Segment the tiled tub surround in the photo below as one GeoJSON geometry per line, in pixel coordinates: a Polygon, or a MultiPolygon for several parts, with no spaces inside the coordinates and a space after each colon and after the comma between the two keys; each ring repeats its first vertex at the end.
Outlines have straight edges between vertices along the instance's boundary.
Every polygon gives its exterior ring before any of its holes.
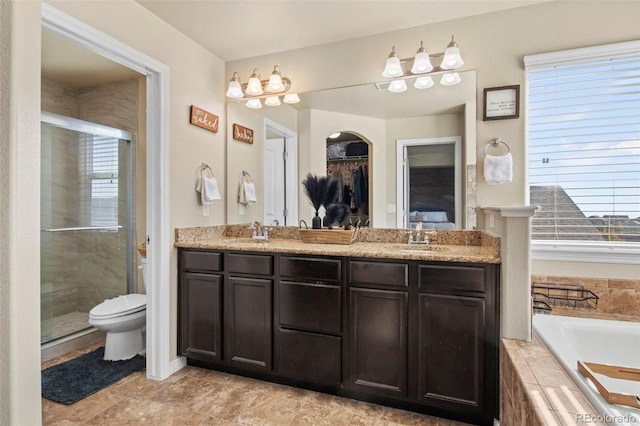
{"type": "Polygon", "coordinates": [[[518,340],[502,339],[500,354],[500,424],[507,426],[543,426],[604,425],[597,412],[552,355],[535,336],[530,342],[518,340]]]}
{"type": "Polygon", "coordinates": [[[304,243],[300,240],[297,227],[269,227],[269,242],[251,242],[251,231],[247,225],[222,225],[220,226],[187,228],[175,229],[175,247],[229,250],[244,250],[270,252],[284,252],[300,254],[316,254],[380,258],[388,258],[500,264],[500,255],[499,238],[483,231],[448,231],[438,230],[435,234],[430,236],[430,247],[419,245],[407,245],[408,229],[361,228],[356,241],[349,245],[304,243]]]}
{"type": "MultiPolygon", "coordinates": [[[[581,361],[635,368],[640,368],[640,324],[632,322],[551,315],[537,315],[532,319],[536,335],[549,350],[599,413],[603,414],[611,425],[619,426],[636,425],[640,424],[640,410],[623,405],[609,404],[577,370],[577,362],[581,361]]],[[[601,383],[610,391],[633,395],[640,395],[640,383],[629,380],[618,380],[600,376],[601,383]]]]}
{"type": "MultiPolygon", "coordinates": [[[[564,369],[534,333],[531,342],[502,339],[501,350],[500,409],[502,424],[551,425],[606,425],[602,417],[590,403],[564,369]],[[513,421],[520,418],[529,420],[525,423],[513,421]]],[[[586,317],[624,321],[640,321],[640,317],[636,315],[610,314],[589,309],[562,309],[560,313],[554,308],[553,312],[565,316],[586,317]]],[[[621,280],[615,280],[616,284],[621,280]]]]}
{"type": "Polygon", "coordinates": [[[596,294],[599,298],[595,309],[585,308],[573,308],[561,306],[552,306],[553,314],[631,321],[640,322],[640,280],[607,279],[579,277],[532,275],[531,282],[583,285],[584,289],[589,290],[596,294]]]}

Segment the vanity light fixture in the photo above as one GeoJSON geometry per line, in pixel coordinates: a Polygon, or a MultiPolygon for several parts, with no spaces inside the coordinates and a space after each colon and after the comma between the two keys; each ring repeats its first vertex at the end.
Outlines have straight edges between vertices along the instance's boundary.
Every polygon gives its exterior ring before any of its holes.
{"type": "MultiPolygon", "coordinates": [[[[464,65],[458,44],[454,40],[454,35],[448,45],[444,53],[440,53],[429,55],[422,41],[416,55],[412,58],[399,59],[394,45],[386,61],[386,65],[382,74],[384,77],[395,78],[390,82],[388,90],[397,93],[407,91],[407,86],[404,80],[415,76],[417,77],[414,83],[415,89],[426,89],[433,86],[434,82],[432,76],[423,76],[426,74],[440,74],[444,71],[454,70],[464,65]],[[413,65],[408,69],[409,63],[413,65]]],[[[458,73],[447,72],[440,81],[441,84],[447,86],[458,84],[461,80],[458,73]]]]}
{"type": "Polygon", "coordinates": [[[258,69],[254,69],[247,83],[242,85],[238,72],[234,72],[228,86],[226,94],[227,97],[243,101],[246,100],[247,108],[258,109],[262,107],[261,99],[265,99],[265,104],[271,106],[276,106],[281,105],[279,95],[284,94],[283,101],[286,103],[291,104],[300,102],[298,95],[294,93],[285,93],[291,88],[291,80],[286,77],[282,77],[279,66],[275,65],[273,70],[268,80],[261,80],[258,69]]]}

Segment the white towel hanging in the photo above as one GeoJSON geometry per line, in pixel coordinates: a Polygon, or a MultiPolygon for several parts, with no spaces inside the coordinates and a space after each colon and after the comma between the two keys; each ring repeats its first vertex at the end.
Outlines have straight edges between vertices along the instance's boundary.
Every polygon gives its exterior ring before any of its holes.
{"type": "Polygon", "coordinates": [[[243,171],[240,179],[239,192],[238,199],[240,204],[245,205],[256,203],[257,199],[255,187],[251,179],[251,177],[247,172],[243,171]]]}
{"type": "Polygon", "coordinates": [[[202,162],[200,169],[200,177],[196,184],[196,191],[201,194],[200,200],[202,205],[205,206],[213,205],[217,201],[222,199],[217,182],[210,167],[202,162]],[[209,177],[203,175],[208,171],[211,176],[209,177]]]}
{"type": "Polygon", "coordinates": [[[504,142],[496,138],[489,144],[485,147],[484,170],[484,177],[486,182],[490,184],[503,184],[512,182],[513,172],[513,161],[509,146],[504,142]],[[507,154],[501,155],[490,155],[486,153],[489,147],[497,147],[502,143],[508,150],[507,154]]]}

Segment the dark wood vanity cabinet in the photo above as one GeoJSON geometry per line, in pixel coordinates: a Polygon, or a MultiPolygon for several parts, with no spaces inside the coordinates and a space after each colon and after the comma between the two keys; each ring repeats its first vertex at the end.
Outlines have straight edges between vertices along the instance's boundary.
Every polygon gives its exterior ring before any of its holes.
{"type": "Polygon", "coordinates": [[[499,265],[407,260],[232,252],[180,249],[179,284],[179,350],[191,363],[315,389],[477,424],[490,424],[498,415],[498,303],[499,265]]]}
{"type": "Polygon", "coordinates": [[[358,288],[349,288],[349,315],[348,378],[345,384],[350,389],[386,396],[403,397],[407,396],[407,365],[408,343],[407,329],[408,292],[358,288]]]}
{"type": "Polygon", "coordinates": [[[179,250],[179,327],[178,352],[189,359],[228,365],[255,371],[271,371],[273,356],[272,341],[273,255],[234,253],[221,253],[199,250],[179,250]]]}
{"type": "Polygon", "coordinates": [[[286,377],[323,385],[340,386],[342,378],[342,304],[344,287],[343,282],[344,259],[338,258],[281,255],[278,262],[279,268],[279,279],[276,288],[275,306],[276,310],[275,320],[277,325],[275,340],[276,344],[276,371],[286,377]]]}
{"type": "Polygon", "coordinates": [[[227,362],[234,366],[258,370],[270,371],[272,367],[272,280],[229,276],[225,285],[224,323],[225,327],[225,358],[227,362]]]}
{"type": "Polygon", "coordinates": [[[498,265],[489,265],[432,263],[418,265],[418,337],[418,397],[420,401],[431,406],[483,415],[492,414],[497,418],[498,358],[499,331],[498,326],[498,265]]]}
{"type": "Polygon", "coordinates": [[[216,274],[209,274],[184,272],[181,279],[180,294],[180,328],[179,349],[181,354],[187,357],[207,361],[216,361],[221,360],[222,354],[222,288],[223,276],[216,274]]]}

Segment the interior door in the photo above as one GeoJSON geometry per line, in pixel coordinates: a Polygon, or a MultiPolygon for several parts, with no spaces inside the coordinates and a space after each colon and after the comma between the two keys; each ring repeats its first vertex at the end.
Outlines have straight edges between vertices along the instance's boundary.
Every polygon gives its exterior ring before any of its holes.
{"type": "Polygon", "coordinates": [[[285,153],[285,138],[274,138],[265,140],[264,163],[264,202],[265,208],[264,225],[273,225],[277,223],[280,225],[285,225],[286,196],[285,153]]]}

